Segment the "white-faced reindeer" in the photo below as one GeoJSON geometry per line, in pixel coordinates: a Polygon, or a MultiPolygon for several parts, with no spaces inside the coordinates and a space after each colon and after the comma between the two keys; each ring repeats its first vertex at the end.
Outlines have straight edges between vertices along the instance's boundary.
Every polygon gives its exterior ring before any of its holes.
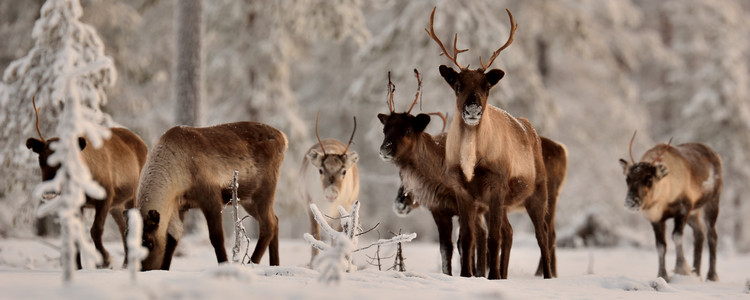
{"type": "Polygon", "coordinates": [[[674,218],[674,229],[672,237],[676,250],[676,260],[675,273],[683,275],[691,274],[685,260],[682,244],[682,234],[686,224],[692,228],[694,239],[693,273],[700,277],[701,258],[706,224],[708,228],[709,264],[707,280],[717,282],[716,263],[716,252],[717,240],[716,223],[719,210],[719,202],[722,186],[722,165],[720,156],[706,145],[699,143],[687,143],[674,146],[661,143],[646,151],[639,162],[635,162],[632,153],[632,144],[635,137],[635,132],[630,143],[630,163],[623,159],[618,160],[623,168],[628,188],[625,207],[634,211],[641,211],[651,223],[654,231],[659,261],[658,276],[668,280],[665,264],[666,243],[665,230],[665,221],[670,218],[674,218]]]}
{"type": "Polygon", "coordinates": [[[430,37],[440,46],[443,54],[459,67],[459,72],[442,64],[439,69],[441,75],[456,94],[455,116],[449,128],[446,144],[446,171],[456,184],[463,181],[471,193],[470,197],[459,197],[458,211],[460,224],[461,276],[472,276],[471,263],[474,255],[475,223],[477,216],[474,202],[482,203],[490,207],[487,214],[488,228],[489,279],[507,278],[508,261],[512,240],[512,229],[506,225],[508,209],[522,205],[528,212],[535,229],[536,238],[540,249],[544,279],[551,277],[547,216],[547,197],[546,174],[543,161],[540,138],[528,120],[514,117],[508,113],[487,103],[490,90],[506,73],[499,69],[488,70],[498,54],[512,43],[517,26],[509,10],[511,31],[507,42],[493,53],[487,64],[480,59],[480,68],[473,70],[461,66],[456,59],[458,54],[469,49],[460,50],[456,47],[457,35],[454,40],[453,55],[449,53],[434,31],[433,24],[435,8],[430,17],[430,29],[425,29],[430,37]],[[502,257],[498,260],[499,245],[503,245],[502,257]]]}
{"type": "MultiPolygon", "coordinates": [[[[133,207],[141,169],[145,162],[147,154],[147,147],[140,137],[125,128],[111,128],[111,137],[103,141],[101,148],[87,147],[87,139],[79,138],[79,144],[81,151],[81,157],[88,167],[94,181],[103,187],[106,192],[106,198],[99,200],[87,197],[84,207],[95,208],[94,221],[90,230],[91,236],[97,250],[102,256],[102,264],[97,267],[108,268],[111,263],[110,255],[103,245],[102,238],[104,226],[108,211],[116,222],[121,235],[126,253],[125,239],[126,221],[123,215],[124,210],[133,207]]],[[[48,159],[55,151],[49,146],[56,142],[58,138],[45,139],[40,131],[38,111],[32,98],[36,117],[36,129],[41,139],[29,138],[26,142],[26,146],[38,155],[43,182],[54,178],[61,165],[48,165],[48,159]]],[[[80,252],[77,252],[77,268],[82,269],[80,252]]],[[[127,255],[124,263],[127,264],[127,255]]]]}
{"type": "Polygon", "coordinates": [[[243,207],[259,224],[259,238],[251,258],[252,263],[259,263],[268,247],[270,265],[279,265],[278,240],[278,219],[273,209],[276,187],[280,173],[280,169],[288,143],[285,134],[269,125],[253,122],[238,122],[200,128],[184,126],[173,127],[163,134],[149,155],[138,187],[137,204],[143,219],[143,244],[150,252],[142,263],[142,270],[169,269],[172,257],[183,231],[182,216],[188,208],[200,208],[205,216],[208,227],[209,237],[219,263],[227,261],[222,224],[222,209],[231,197],[230,185],[233,178],[234,170],[238,170],[238,196],[243,207]]]}
{"type": "MultiPolygon", "coordinates": [[[[335,139],[327,139],[321,140],[318,134],[318,114],[316,121],[315,130],[318,143],[309,148],[304,157],[300,171],[300,177],[301,182],[299,191],[301,196],[307,204],[314,203],[324,211],[330,217],[339,216],[338,206],[342,206],[345,210],[349,211],[358,198],[359,190],[359,177],[357,163],[359,157],[357,152],[349,149],[356,131],[356,117],[354,117],[354,128],[348,144],[343,143],[335,139]]],[[[319,226],[311,212],[309,214],[311,235],[320,241],[319,226]]],[[[319,252],[316,248],[312,246],[311,262],[319,252]]],[[[335,228],[341,225],[336,219],[329,222],[335,228]]]]}

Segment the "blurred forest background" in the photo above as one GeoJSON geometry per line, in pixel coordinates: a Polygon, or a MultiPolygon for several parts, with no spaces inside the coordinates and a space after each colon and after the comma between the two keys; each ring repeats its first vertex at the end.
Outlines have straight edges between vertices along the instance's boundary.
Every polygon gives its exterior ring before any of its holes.
{"type": "MultiPolygon", "coordinates": [[[[639,130],[632,151],[636,158],[656,143],[673,139],[673,143],[702,142],[717,150],[724,160],[724,184],[718,230],[721,251],[750,251],[750,202],[743,196],[750,193],[750,43],[749,0],[674,0],[662,1],[636,0],[422,1],[300,0],[257,1],[245,0],[203,0],[203,125],[249,120],[269,123],[285,132],[290,142],[275,203],[283,238],[299,238],[308,230],[307,207],[297,195],[296,181],[304,151],[314,143],[315,113],[321,110],[320,135],[346,141],[351,131],[351,116],[357,116],[359,124],[353,147],[360,155],[362,222],[365,227],[379,223],[383,238],[390,231],[418,232],[420,239],[436,239],[436,230],[426,210],[401,219],[391,211],[399,180],[396,168],[377,157],[383,130],[375,114],[386,111],[387,72],[392,71],[397,111],[407,110],[417,88],[412,69],[417,68],[423,74],[423,102],[415,111],[453,113],[454,95],[437,71],[439,64],[450,64],[424,31],[432,8],[437,5],[435,28],[444,42],[457,32],[459,48],[472,49],[458,57],[462,65],[478,66],[478,56],[486,57],[506,41],[509,30],[505,7],[512,11],[519,25],[513,44],[500,55],[493,66],[506,70],[506,76],[490,93],[490,102],[518,117],[528,117],[542,135],[566,144],[569,152],[568,179],[560,196],[557,214],[558,236],[569,235],[592,215],[598,216],[598,225],[650,247],[654,238],[648,223],[642,216],[624,210],[625,180],[617,160],[628,157],[628,145],[634,130],[639,130]]],[[[116,85],[106,89],[108,101],[102,108],[116,122],[138,133],[150,148],[176,122],[180,100],[173,96],[175,37],[174,0],[80,0],[84,11],[81,22],[94,26],[118,72],[116,85]]],[[[31,99],[18,92],[18,83],[4,80],[0,85],[1,103],[14,103],[0,108],[1,121],[23,123],[23,127],[1,123],[0,236],[30,236],[36,233],[34,210],[39,203],[29,195],[40,179],[36,157],[24,145],[26,138],[36,136],[31,99]]],[[[44,0],[0,0],[0,71],[27,54],[33,45],[32,31],[44,0]]],[[[60,112],[40,107],[41,131],[52,135],[60,112]]],[[[516,231],[531,231],[527,215],[514,214],[511,220],[516,231]]],[[[105,238],[119,239],[111,220],[105,238]]],[[[442,122],[433,120],[428,132],[439,133],[442,122]]],[[[202,220],[194,230],[201,232],[202,220]]]]}

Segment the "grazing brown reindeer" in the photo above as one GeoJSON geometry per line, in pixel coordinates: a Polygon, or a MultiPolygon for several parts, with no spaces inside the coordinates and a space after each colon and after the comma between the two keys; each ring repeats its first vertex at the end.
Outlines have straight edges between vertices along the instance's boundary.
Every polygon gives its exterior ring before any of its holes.
{"type": "Polygon", "coordinates": [[[469,186],[470,197],[459,197],[460,246],[463,254],[461,258],[461,276],[472,276],[471,264],[474,252],[474,227],[476,215],[474,201],[488,206],[488,251],[490,272],[488,277],[492,279],[507,278],[507,270],[513,231],[506,225],[508,209],[521,205],[528,211],[535,229],[536,238],[541,252],[544,278],[551,278],[547,212],[547,195],[546,178],[539,136],[529,121],[523,118],[518,119],[506,112],[488,104],[487,99],[490,90],[506,74],[500,69],[487,70],[501,51],[511,44],[517,26],[509,10],[511,32],[507,42],[494,52],[487,64],[480,59],[481,68],[473,70],[461,66],[456,59],[458,54],[465,51],[456,48],[457,34],[454,40],[453,55],[449,53],[434,31],[433,24],[435,8],[430,16],[430,29],[425,29],[430,37],[440,46],[443,54],[459,67],[460,73],[444,65],[439,68],[441,75],[456,93],[455,115],[462,117],[453,119],[449,128],[446,144],[446,174],[456,179],[449,181],[457,185],[462,181],[469,186]],[[497,259],[501,244],[503,249],[501,259],[497,259]]]}
{"type": "Polygon", "coordinates": [[[227,261],[222,224],[222,208],[231,199],[231,190],[227,188],[230,184],[235,170],[239,170],[238,185],[238,196],[244,209],[259,222],[259,238],[251,258],[252,263],[258,263],[268,247],[270,254],[270,265],[279,265],[278,242],[278,219],[273,210],[276,186],[288,141],[282,132],[270,126],[254,122],[238,122],[200,128],[184,126],[173,127],[163,134],[149,155],[138,188],[137,204],[143,219],[143,244],[150,252],[142,263],[143,270],[169,269],[174,251],[183,233],[182,214],[189,208],[200,208],[205,216],[208,227],[209,237],[219,263],[227,261]]]}
{"type": "MultiPolygon", "coordinates": [[[[315,130],[318,143],[309,148],[304,157],[300,171],[300,194],[307,204],[315,203],[329,216],[339,216],[338,206],[342,206],[349,212],[353,204],[357,201],[359,192],[359,177],[357,163],[359,158],[357,152],[349,149],[356,131],[356,116],[354,120],[354,129],[347,145],[335,139],[325,139],[321,141],[318,134],[318,113],[315,130]],[[317,168],[317,172],[313,172],[311,166],[317,168]]],[[[320,241],[320,229],[311,211],[309,214],[311,235],[320,241]]],[[[311,263],[318,253],[318,249],[312,246],[311,263]]],[[[340,221],[335,224],[330,224],[335,228],[340,226],[340,221]]]]}
{"type": "MultiPolygon", "coordinates": [[[[145,162],[147,153],[147,147],[140,137],[125,128],[111,128],[111,138],[104,140],[101,148],[87,147],[87,141],[84,137],[78,139],[81,152],[81,157],[90,170],[93,180],[103,187],[106,192],[106,197],[100,200],[87,197],[84,207],[95,208],[95,214],[94,221],[90,230],[91,236],[97,250],[102,256],[102,264],[97,267],[105,268],[111,266],[111,257],[102,242],[102,235],[108,211],[119,228],[125,250],[127,252],[125,241],[126,221],[123,215],[124,210],[133,207],[140,171],[145,162]]],[[[32,98],[36,117],[36,129],[41,139],[29,138],[26,142],[26,146],[38,155],[43,181],[51,180],[55,176],[61,165],[50,166],[47,159],[55,152],[49,146],[59,140],[58,138],[45,139],[41,133],[39,126],[38,110],[32,98]]],[[[77,268],[82,269],[80,252],[77,252],[77,268]]],[[[127,265],[127,254],[123,263],[127,265]]]]}
{"type": "Polygon", "coordinates": [[[676,260],[675,273],[688,276],[690,270],[686,263],[682,246],[682,234],[686,224],[691,227],[694,235],[694,259],[692,272],[700,276],[701,257],[705,232],[704,221],[708,227],[709,267],[706,280],[717,281],[716,264],[716,251],[717,241],[716,222],[719,210],[719,202],[722,186],[722,165],[720,156],[706,145],[699,143],[687,143],[674,146],[661,143],[646,151],[638,164],[632,157],[632,145],[635,133],[630,143],[630,155],[632,164],[620,158],[626,179],[628,191],[624,207],[634,211],[642,211],[644,215],[651,223],[654,231],[659,262],[658,276],[668,280],[665,264],[666,243],[665,230],[666,219],[674,218],[674,227],[672,238],[676,248],[676,260]]]}

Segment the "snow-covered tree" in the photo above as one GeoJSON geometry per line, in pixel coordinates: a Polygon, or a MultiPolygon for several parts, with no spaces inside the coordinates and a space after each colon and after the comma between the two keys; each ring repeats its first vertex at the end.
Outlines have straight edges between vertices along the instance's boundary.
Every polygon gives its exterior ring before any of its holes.
{"type": "MultiPolygon", "coordinates": [[[[4,72],[3,80],[5,86],[0,96],[0,105],[5,111],[0,116],[0,125],[4,142],[0,146],[3,167],[14,172],[13,176],[5,176],[2,185],[7,188],[18,186],[23,187],[39,179],[29,176],[38,166],[32,152],[24,147],[24,140],[36,135],[34,124],[34,112],[31,102],[34,97],[40,110],[40,127],[43,132],[51,133],[53,128],[57,128],[57,133],[61,138],[58,148],[66,148],[62,134],[85,134],[96,140],[102,133],[88,125],[62,124],[63,113],[72,118],[84,118],[81,122],[89,121],[98,124],[109,124],[109,116],[101,112],[99,106],[108,100],[103,89],[116,81],[116,70],[104,53],[104,46],[93,27],[79,22],[82,10],[78,0],[50,0],[45,3],[32,31],[33,46],[26,56],[12,62],[4,72]],[[70,97],[74,97],[82,107],[79,112],[63,111],[66,106],[72,108],[70,97]],[[90,65],[94,63],[99,64],[94,69],[90,65]]],[[[25,204],[26,212],[19,215],[26,215],[36,207],[38,197],[33,197],[25,204]]],[[[63,152],[57,157],[64,157],[63,152]]],[[[16,203],[23,202],[15,199],[16,203]]]]}
{"type": "Polygon", "coordinates": [[[174,67],[174,100],[176,107],[176,125],[200,126],[202,122],[203,77],[202,36],[202,21],[203,5],[202,0],[181,0],[175,2],[176,38],[176,49],[174,67]]]}

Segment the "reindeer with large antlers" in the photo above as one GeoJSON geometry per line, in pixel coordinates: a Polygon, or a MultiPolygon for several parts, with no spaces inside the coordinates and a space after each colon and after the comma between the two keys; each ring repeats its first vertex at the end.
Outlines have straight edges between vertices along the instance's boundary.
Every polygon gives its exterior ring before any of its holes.
{"type": "Polygon", "coordinates": [[[709,266],[706,280],[713,281],[719,280],[716,271],[716,249],[718,237],[715,227],[719,210],[719,202],[722,186],[722,164],[720,156],[712,149],[702,143],[687,143],[673,146],[661,143],[646,151],[639,162],[635,161],[632,154],[632,146],[635,136],[634,132],[629,148],[631,163],[621,158],[620,163],[626,176],[628,191],[625,203],[626,208],[633,211],[641,211],[651,223],[654,231],[659,260],[658,276],[668,280],[665,264],[666,242],[666,219],[674,218],[674,229],[672,235],[676,250],[676,260],[675,273],[683,275],[691,274],[683,253],[682,240],[683,231],[686,224],[692,228],[694,239],[693,273],[700,276],[701,259],[706,226],[708,226],[709,266]]]}
{"type": "Polygon", "coordinates": [[[448,130],[446,145],[446,171],[454,185],[467,185],[471,196],[457,198],[459,210],[461,259],[461,276],[473,276],[471,264],[473,260],[475,235],[476,203],[487,205],[488,236],[489,279],[506,278],[513,231],[510,226],[506,226],[508,210],[520,206],[526,209],[534,226],[536,237],[541,253],[541,261],[544,278],[551,278],[549,231],[547,215],[547,193],[546,176],[539,136],[528,120],[514,117],[505,111],[488,104],[488,94],[506,73],[499,69],[488,70],[498,55],[512,43],[517,26],[511,13],[507,11],[510,18],[510,35],[506,43],[494,52],[486,64],[480,59],[480,68],[472,70],[459,64],[457,55],[469,49],[457,49],[457,34],[455,35],[452,56],[436,35],[433,24],[435,12],[434,8],[430,17],[430,28],[425,31],[440,46],[442,53],[459,68],[459,72],[443,64],[439,67],[440,74],[454,91],[456,95],[455,115],[448,130]],[[502,256],[498,261],[498,253],[502,244],[502,256]]]}
{"type": "MultiPolygon", "coordinates": [[[[300,178],[301,182],[299,191],[301,196],[307,204],[315,203],[329,216],[338,216],[338,206],[340,205],[349,211],[358,198],[359,190],[359,177],[357,163],[359,157],[356,151],[350,150],[356,129],[356,117],[354,117],[354,127],[349,141],[346,145],[337,139],[325,139],[321,140],[318,134],[318,114],[316,118],[315,132],[318,143],[309,148],[304,157],[300,171],[300,178]]],[[[316,239],[320,239],[319,226],[311,212],[309,212],[311,233],[316,239]]],[[[311,263],[319,251],[313,247],[311,257],[311,263]]],[[[334,224],[332,219],[330,224],[334,224]]]]}
{"type": "MultiPolygon", "coordinates": [[[[95,211],[94,221],[90,230],[91,236],[96,248],[102,256],[103,262],[99,267],[108,268],[111,263],[110,255],[103,245],[102,236],[107,213],[109,213],[117,224],[126,250],[125,239],[126,221],[123,215],[124,210],[133,207],[141,169],[145,162],[147,154],[147,147],[140,137],[125,128],[110,128],[112,136],[104,141],[100,148],[87,147],[87,140],[82,137],[78,139],[82,159],[88,167],[93,179],[106,190],[106,198],[99,200],[87,197],[85,207],[93,207],[95,211]]],[[[53,165],[47,161],[55,151],[51,145],[60,139],[56,138],[45,139],[39,128],[39,121],[38,110],[35,103],[35,99],[32,99],[36,117],[36,128],[40,139],[32,138],[27,139],[26,146],[38,155],[43,181],[53,179],[61,165],[53,165]]],[[[77,267],[81,269],[80,253],[77,253],[77,267]]],[[[124,262],[127,263],[127,254],[124,262]]],[[[45,194],[45,198],[51,196],[45,194]]]]}

